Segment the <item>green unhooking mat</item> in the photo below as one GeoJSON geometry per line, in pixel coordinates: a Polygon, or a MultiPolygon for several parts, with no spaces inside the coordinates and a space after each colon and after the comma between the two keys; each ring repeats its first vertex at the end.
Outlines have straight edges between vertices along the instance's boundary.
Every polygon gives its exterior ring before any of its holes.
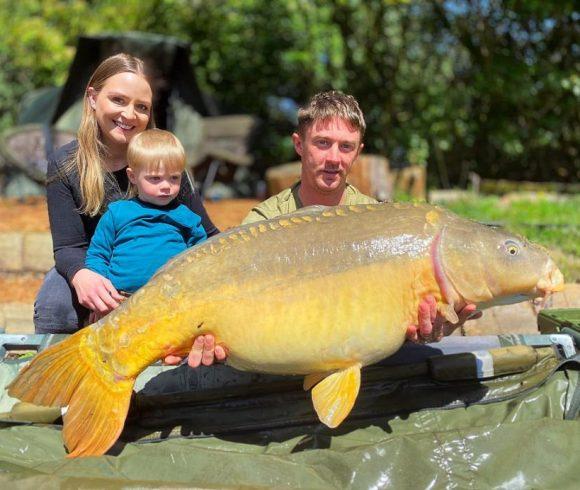
{"type": "MultiPolygon", "coordinates": [[[[413,489],[436,488],[577,488],[580,463],[580,359],[577,354],[565,360],[555,346],[537,347],[507,345],[504,338],[496,348],[448,354],[434,350],[422,358],[407,350],[408,361],[402,364],[384,363],[364,369],[361,392],[351,416],[337,429],[331,430],[316,422],[307,393],[302,392],[298,378],[267,377],[231,371],[225,366],[195,370],[183,366],[173,369],[154,365],[140,378],[127,426],[120,440],[106,456],[67,460],[59,426],[16,422],[6,412],[0,425],[0,487],[5,488],[380,488],[413,489]]],[[[20,366],[0,362],[0,384],[8,382],[20,366]]]]}

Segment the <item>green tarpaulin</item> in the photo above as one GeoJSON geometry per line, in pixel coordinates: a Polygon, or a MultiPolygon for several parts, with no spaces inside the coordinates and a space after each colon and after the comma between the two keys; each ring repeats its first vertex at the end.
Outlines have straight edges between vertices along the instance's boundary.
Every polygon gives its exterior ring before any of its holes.
{"type": "MultiPolygon", "coordinates": [[[[251,375],[240,375],[236,388],[178,395],[143,389],[136,399],[130,419],[122,438],[106,456],[67,460],[58,425],[22,424],[5,420],[0,427],[0,484],[5,488],[128,488],[386,488],[577,488],[580,457],[580,382],[578,356],[563,362],[554,347],[535,348],[536,362],[530,365],[530,352],[520,346],[493,352],[499,368],[510,373],[483,379],[466,375],[459,366],[457,380],[447,368],[444,380],[435,380],[430,373],[442,370],[433,359],[404,366],[374,366],[366,371],[362,391],[351,417],[339,429],[331,430],[315,422],[307,398],[293,380],[266,379],[262,388],[251,375]],[[527,358],[518,365],[510,351],[527,358]],[[203,427],[211,428],[212,435],[204,435],[203,427]]],[[[188,372],[185,366],[171,372],[161,367],[140,384],[146,387],[152,378],[188,372]]],[[[451,361],[443,358],[444,366],[455,366],[467,356],[461,353],[451,361]]],[[[4,365],[4,382],[13,377],[8,366],[4,365]]]]}

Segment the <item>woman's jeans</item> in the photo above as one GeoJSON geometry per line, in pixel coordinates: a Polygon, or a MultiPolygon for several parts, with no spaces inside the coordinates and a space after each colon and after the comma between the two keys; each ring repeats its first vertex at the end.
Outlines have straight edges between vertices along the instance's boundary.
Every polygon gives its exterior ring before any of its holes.
{"type": "Polygon", "coordinates": [[[74,333],[85,325],[89,315],[89,310],[78,303],[76,293],[65,278],[53,268],[45,276],[44,281],[36,298],[34,306],[34,324],[36,333],[74,333]]]}

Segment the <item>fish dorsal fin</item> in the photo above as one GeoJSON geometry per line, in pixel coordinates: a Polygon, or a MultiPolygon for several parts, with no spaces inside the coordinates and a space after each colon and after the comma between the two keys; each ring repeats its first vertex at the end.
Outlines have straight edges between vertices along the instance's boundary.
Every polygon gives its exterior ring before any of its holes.
{"type": "Polygon", "coordinates": [[[313,215],[318,214],[326,210],[330,210],[333,208],[329,206],[319,205],[310,205],[280,216],[283,217],[287,217],[291,216],[298,217],[305,215],[313,215]]]}
{"type": "MultiPolygon", "coordinates": [[[[358,363],[346,368],[335,372],[327,376],[313,388],[311,394],[314,407],[321,422],[331,428],[337,427],[348,415],[352,409],[359,392],[360,386],[360,375],[361,365],[358,363]]],[[[307,377],[305,384],[309,381],[307,377]]]]}

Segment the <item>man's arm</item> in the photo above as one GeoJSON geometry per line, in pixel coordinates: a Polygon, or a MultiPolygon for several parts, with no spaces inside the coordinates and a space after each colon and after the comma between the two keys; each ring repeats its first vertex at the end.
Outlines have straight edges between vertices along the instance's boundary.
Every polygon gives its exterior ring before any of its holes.
{"type": "Polygon", "coordinates": [[[458,316],[458,322],[454,324],[449,323],[438,311],[435,298],[429,294],[419,305],[417,325],[410,325],[407,330],[406,335],[406,340],[418,343],[438,342],[445,336],[451,335],[456,329],[462,327],[467,320],[480,318],[483,313],[477,310],[476,305],[469,303],[461,310],[457,312],[458,316]]]}
{"type": "Polygon", "coordinates": [[[241,224],[253,223],[275,218],[284,214],[295,211],[299,206],[292,194],[294,187],[285,190],[261,202],[252,208],[241,224]]]}

